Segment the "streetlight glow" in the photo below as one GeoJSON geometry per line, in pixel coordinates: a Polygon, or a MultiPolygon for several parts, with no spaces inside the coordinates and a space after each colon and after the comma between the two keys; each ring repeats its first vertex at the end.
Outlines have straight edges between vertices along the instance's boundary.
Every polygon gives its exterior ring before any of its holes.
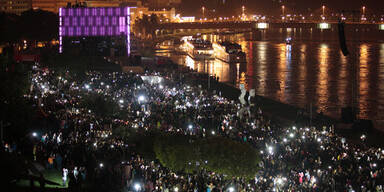
{"type": "Polygon", "coordinates": [[[205,18],[205,7],[203,6],[202,8],[203,18],[205,18]]]}
{"type": "Polygon", "coordinates": [[[146,98],[142,95],[141,94],[138,98],[139,103],[140,102],[143,102],[145,99],[146,98]]]}
{"type": "Polygon", "coordinates": [[[322,14],[324,17],[325,13],[325,6],[323,4],[322,9],[322,14]]]}
{"type": "Polygon", "coordinates": [[[137,184],[134,184],[134,189],[137,191],[141,190],[141,185],[139,183],[135,183],[137,184]]]}

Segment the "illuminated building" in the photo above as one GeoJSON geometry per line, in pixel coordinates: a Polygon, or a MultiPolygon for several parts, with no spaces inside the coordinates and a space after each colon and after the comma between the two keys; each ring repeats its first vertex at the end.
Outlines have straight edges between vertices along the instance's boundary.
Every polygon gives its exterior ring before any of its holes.
{"type": "Polygon", "coordinates": [[[134,24],[134,21],[138,18],[142,18],[144,14],[145,15],[149,16],[153,14],[157,15],[160,20],[160,22],[172,22],[176,20],[176,12],[175,8],[155,10],[151,10],[147,7],[135,7],[137,8],[132,8],[131,13],[131,20],[133,23],[131,24],[134,24]]]}
{"type": "Polygon", "coordinates": [[[68,4],[74,5],[78,4],[83,5],[87,7],[106,7],[133,6],[133,7],[137,6],[141,6],[141,1],[133,0],[30,0],[28,1],[32,1],[32,8],[35,9],[39,9],[56,13],[58,13],[60,7],[67,7],[68,4]]]}
{"type": "Polygon", "coordinates": [[[162,8],[176,6],[180,4],[181,2],[181,0],[148,0],[148,6],[151,8],[162,8]]]}
{"type": "Polygon", "coordinates": [[[67,6],[68,3],[75,4],[76,2],[76,0],[32,0],[32,8],[35,9],[40,9],[46,11],[55,12],[53,13],[58,13],[58,11],[59,7],[63,7],[67,6]]]}
{"type": "Polygon", "coordinates": [[[2,12],[11,13],[19,15],[23,12],[28,10],[31,9],[31,0],[0,0],[0,11],[2,12]]]}
{"type": "MultiPolygon", "coordinates": [[[[126,49],[126,55],[130,55],[130,47],[131,43],[130,30],[130,24],[131,7],[100,7],[98,8],[59,8],[59,53],[63,52],[63,47],[70,46],[77,46],[85,50],[94,49],[94,51],[98,51],[101,49],[105,49],[107,53],[111,49],[121,49],[123,44],[126,49]],[[87,47],[87,44],[92,44],[94,47],[87,47]]],[[[87,52],[94,55],[95,53],[87,52]]],[[[121,52],[119,55],[123,55],[121,52]]],[[[107,55],[109,54],[101,53],[107,55]]]]}

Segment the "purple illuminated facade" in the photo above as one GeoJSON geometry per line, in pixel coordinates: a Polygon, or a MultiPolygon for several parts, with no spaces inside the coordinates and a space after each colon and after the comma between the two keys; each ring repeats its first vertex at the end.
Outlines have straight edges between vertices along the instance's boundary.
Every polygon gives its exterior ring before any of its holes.
{"type": "Polygon", "coordinates": [[[78,37],[101,36],[119,36],[123,35],[126,36],[127,50],[127,54],[130,55],[130,7],[104,7],[100,8],[59,8],[59,52],[62,53],[63,41],[63,37],[78,37]]]}

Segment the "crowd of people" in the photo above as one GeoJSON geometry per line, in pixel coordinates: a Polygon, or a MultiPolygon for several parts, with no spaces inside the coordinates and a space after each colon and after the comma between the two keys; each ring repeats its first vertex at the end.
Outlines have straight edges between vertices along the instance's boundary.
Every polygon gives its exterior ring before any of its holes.
{"type": "MultiPolygon", "coordinates": [[[[164,192],[177,191],[326,191],[383,191],[384,180],[384,150],[377,148],[361,148],[352,144],[335,134],[332,126],[313,126],[309,127],[285,126],[269,120],[255,102],[252,107],[246,106],[237,101],[232,101],[196,86],[188,84],[178,79],[179,75],[164,73],[149,72],[144,75],[116,72],[111,73],[101,72],[88,72],[85,77],[80,78],[69,72],[61,74],[49,69],[42,69],[37,66],[33,70],[30,98],[45,116],[54,117],[57,127],[33,131],[34,145],[32,151],[24,151],[25,155],[30,155],[34,161],[39,162],[48,169],[58,169],[62,174],[62,185],[67,186],[74,191],[89,189],[101,191],[119,191],[123,189],[130,191],[160,191],[164,192]],[[122,133],[116,134],[117,129],[129,132],[138,132],[142,133],[153,130],[164,132],[192,135],[199,138],[221,136],[249,144],[259,151],[261,159],[258,171],[251,180],[239,177],[231,178],[202,169],[194,174],[176,173],[163,166],[155,159],[147,159],[142,157],[137,149],[122,133]],[[83,100],[96,94],[100,95],[114,102],[118,109],[106,115],[93,106],[84,105],[83,100]]],[[[13,148],[7,151],[16,151],[21,149],[13,148]]]]}

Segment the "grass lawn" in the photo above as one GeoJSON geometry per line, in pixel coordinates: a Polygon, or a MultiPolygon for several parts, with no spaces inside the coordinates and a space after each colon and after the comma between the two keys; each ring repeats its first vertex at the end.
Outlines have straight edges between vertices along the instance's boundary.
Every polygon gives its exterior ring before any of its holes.
{"type": "MultiPolygon", "coordinates": [[[[56,183],[58,183],[61,185],[52,185],[46,184],[45,187],[48,188],[67,188],[68,186],[68,179],[66,186],[62,186],[62,172],[55,169],[50,169],[52,170],[44,170],[43,173],[45,179],[56,183]]],[[[21,180],[15,184],[18,186],[23,187],[29,187],[30,185],[29,180],[21,180]]],[[[34,184],[37,188],[38,187],[40,186],[38,181],[35,181],[34,184]]]]}

